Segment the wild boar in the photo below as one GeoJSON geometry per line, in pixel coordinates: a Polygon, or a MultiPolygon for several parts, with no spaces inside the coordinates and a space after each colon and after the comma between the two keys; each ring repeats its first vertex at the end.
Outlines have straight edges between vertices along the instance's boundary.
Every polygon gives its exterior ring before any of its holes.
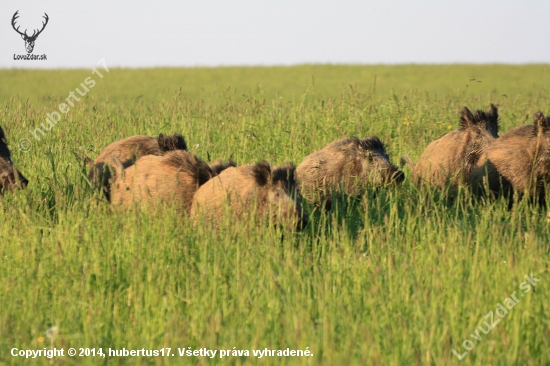
{"type": "Polygon", "coordinates": [[[0,126],[0,193],[6,190],[10,190],[20,188],[26,188],[28,181],[13,164],[11,157],[11,153],[7,145],[6,137],[2,128],[0,126]]]}
{"type": "Polygon", "coordinates": [[[224,202],[228,202],[235,216],[239,217],[255,211],[259,216],[266,216],[275,223],[294,228],[302,228],[307,222],[307,216],[303,211],[298,197],[296,184],[294,176],[296,167],[291,163],[286,163],[281,166],[272,168],[267,162],[263,161],[255,164],[228,168],[199,188],[194,197],[190,215],[196,223],[201,218],[214,223],[218,222],[223,215],[224,202]]]}
{"type": "Polygon", "coordinates": [[[390,183],[401,183],[404,179],[404,174],[396,166],[391,163],[381,140],[376,135],[362,139],[355,137],[346,138],[332,142],[324,148],[307,156],[296,170],[296,179],[303,195],[310,203],[318,203],[326,199],[326,208],[330,209],[331,204],[330,197],[333,192],[341,192],[350,195],[359,195],[362,189],[368,186],[375,187],[390,183]]]}
{"type": "Polygon", "coordinates": [[[180,212],[190,211],[194,195],[198,188],[206,182],[214,175],[208,164],[186,151],[178,150],[165,153],[163,156],[149,155],[140,158],[131,166],[125,169],[122,163],[115,160],[113,167],[115,171],[115,179],[111,187],[111,202],[116,205],[130,206],[134,203],[146,202],[151,204],[160,203],[175,202],[180,212]]]}
{"type": "Polygon", "coordinates": [[[476,189],[488,188],[491,196],[496,197],[502,193],[511,200],[515,190],[520,196],[527,195],[540,204],[545,204],[545,185],[550,184],[550,118],[546,118],[540,110],[535,116],[534,124],[521,126],[510,130],[489,146],[478,160],[470,178],[471,185],[476,189]]]}
{"type": "Polygon", "coordinates": [[[401,158],[401,165],[407,164],[413,169],[413,183],[418,184],[428,184],[444,188],[449,182],[452,192],[461,184],[468,184],[471,172],[482,153],[489,145],[498,138],[498,110],[496,106],[491,104],[489,112],[478,110],[473,113],[467,108],[463,108],[460,120],[460,129],[449,133],[429,144],[415,165],[406,155],[401,158]]]}
{"type": "Polygon", "coordinates": [[[133,136],[110,144],[104,149],[95,161],[86,157],[85,161],[90,168],[88,178],[96,188],[102,190],[107,199],[110,200],[110,188],[112,172],[110,165],[112,165],[112,159],[115,157],[121,162],[124,168],[131,166],[135,161],[141,157],[149,155],[161,156],[169,151],[182,150],[187,150],[185,139],[180,134],[168,135],[160,134],[158,138],[146,136],[133,136]]]}

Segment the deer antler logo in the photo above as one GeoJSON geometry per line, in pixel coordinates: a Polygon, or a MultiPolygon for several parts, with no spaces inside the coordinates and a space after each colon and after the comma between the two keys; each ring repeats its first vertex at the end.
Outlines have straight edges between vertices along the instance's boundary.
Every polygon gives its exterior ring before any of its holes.
{"type": "Polygon", "coordinates": [[[19,18],[18,11],[12,16],[12,26],[16,32],[20,34],[22,38],[25,42],[25,45],[27,53],[32,53],[35,43],[37,36],[43,31],[47,24],[49,19],[48,14],[44,13],[45,22],[42,22],[43,25],[41,30],[34,30],[32,36],[27,35],[27,29],[23,33],[19,31],[19,26],[16,27],[15,23],[17,18],[19,18]]]}

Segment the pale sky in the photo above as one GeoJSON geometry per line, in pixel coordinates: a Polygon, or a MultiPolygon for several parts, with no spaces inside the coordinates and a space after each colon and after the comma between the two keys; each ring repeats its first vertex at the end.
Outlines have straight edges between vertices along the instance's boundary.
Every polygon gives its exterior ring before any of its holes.
{"type": "Polygon", "coordinates": [[[104,57],[109,67],[201,66],[236,65],[288,65],[310,63],[369,64],[423,63],[550,63],[550,0],[509,0],[387,0],[381,1],[315,0],[275,0],[113,1],[0,0],[0,68],[90,68],[104,57]],[[26,54],[24,42],[11,26],[11,18],[18,9],[20,30],[40,28],[44,11],[49,15],[49,23],[37,39],[33,55],[47,54],[47,61],[14,60],[14,54],[26,54]]]}

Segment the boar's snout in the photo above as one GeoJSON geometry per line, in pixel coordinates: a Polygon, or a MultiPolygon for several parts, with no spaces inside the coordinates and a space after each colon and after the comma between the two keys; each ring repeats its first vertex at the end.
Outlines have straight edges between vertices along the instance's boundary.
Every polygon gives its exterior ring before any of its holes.
{"type": "Polygon", "coordinates": [[[275,189],[270,192],[268,196],[268,204],[270,207],[270,216],[279,224],[286,226],[295,228],[299,230],[306,226],[308,219],[307,215],[303,210],[299,198],[294,194],[290,195],[282,189],[275,189]]]}
{"type": "Polygon", "coordinates": [[[366,162],[364,169],[365,174],[369,176],[370,183],[375,186],[389,184],[400,184],[404,179],[404,173],[398,169],[398,167],[392,164],[385,152],[374,153],[374,157],[371,162],[366,162]]]}
{"type": "Polygon", "coordinates": [[[301,230],[305,228],[308,223],[309,219],[308,215],[302,208],[300,203],[296,202],[293,208],[287,211],[282,214],[282,222],[286,225],[297,230],[301,230]]]}
{"type": "Polygon", "coordinates": [[[19,183],[22,188],[27,188],[29,182],[27,178],[25,177],[20,173],[19,174],[19,183]]]}
{"type": "Polygon", "coordinates": [[[391,181],[399,184],[403,182],[405,178],[405,176],[403,172],[399,170],[396,170],[391,176],[391,181]]]}

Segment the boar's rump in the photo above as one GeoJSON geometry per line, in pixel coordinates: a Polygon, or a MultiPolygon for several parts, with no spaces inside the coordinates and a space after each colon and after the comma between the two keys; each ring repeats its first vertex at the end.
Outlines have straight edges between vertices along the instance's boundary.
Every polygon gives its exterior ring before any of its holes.
{"type": "Polygon", "coordinates": [[[116,205],[122,205],[127,207],[135,203],[145,202],[150,203],[162,203],[175,202],[181,211],[190,211],[193,197],[198,188],[214,176],[209,166],[200,159],[186,151],[178,150],[168,152],[162,156],[148,155],[137,160],[132,166],[125,168],[122,163],[115,164],[115,179],[112,185],[112,203],[116,205]]]}
{"type": "Polygon", "coordinates": [[[168,135],[160,134],[158,138],[147,136],[134,136],[114,142],[107,146],[100,154],[96,160],[92,162],[89,158],[84,159],[90,167],[88,178],[96,188],[102,190],[108,200],[110,200],[110,187],[112,175],[112,170],[113,158],[115,158],[126,168],[132,165],[138,159],[144,156],[151,155],[160,156],[170,151],[181,150],[187,150],[187,146],[185,140],[180,134],[168,135]]]}

